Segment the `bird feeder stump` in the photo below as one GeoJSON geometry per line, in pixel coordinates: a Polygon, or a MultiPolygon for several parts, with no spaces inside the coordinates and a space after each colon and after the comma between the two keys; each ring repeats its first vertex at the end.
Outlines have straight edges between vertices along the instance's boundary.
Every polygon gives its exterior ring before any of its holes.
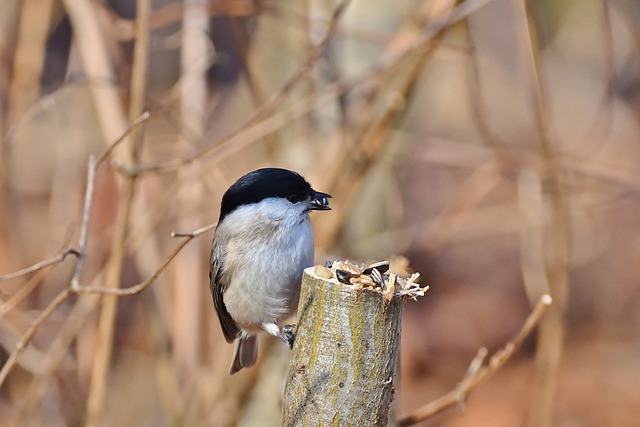
{"type": "Polygon", "coordinates": [[[335,277],[325,278],[318,276],[315,272],[322,273],[322,266],[307,268],[304,272],[299,303],[297,333],[293,347],[284,395],[282,425],[287,427],[294,426],[387,426],[396,384],[403,304],[403,296],[379,292],[369,289],[362,289],[338,282],[335,277]]]}

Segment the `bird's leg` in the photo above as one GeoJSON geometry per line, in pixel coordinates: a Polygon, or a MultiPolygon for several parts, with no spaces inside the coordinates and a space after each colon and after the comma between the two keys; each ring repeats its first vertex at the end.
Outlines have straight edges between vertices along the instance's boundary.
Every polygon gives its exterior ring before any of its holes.
{"type": "Polygon", "coordinates": [[[282,329],[282,333],[286,339],[285,343],[286,342],[291,350],[295,341],[297,331],[297,327],[296,323],[291,325],[285,325],[282,329]]]}

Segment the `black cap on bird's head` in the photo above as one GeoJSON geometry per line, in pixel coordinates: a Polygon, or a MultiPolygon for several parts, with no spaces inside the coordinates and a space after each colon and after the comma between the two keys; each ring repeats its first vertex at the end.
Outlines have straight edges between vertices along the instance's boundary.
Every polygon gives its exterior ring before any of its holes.
{"type": "Polygon", "coordinates": [[[251,172],[243,176],[230,186],[223,196],[221,206],[219,222],[227,215],[239,207],[245,205],[259,202],[268,198],[284,198],[293,203],[311,199],[311,210],[330,210],[327,199],[332,197],[328,194],[315,191],[311,186],[300,174],[286,169],[276,168],[263,168],[251,172]]]}

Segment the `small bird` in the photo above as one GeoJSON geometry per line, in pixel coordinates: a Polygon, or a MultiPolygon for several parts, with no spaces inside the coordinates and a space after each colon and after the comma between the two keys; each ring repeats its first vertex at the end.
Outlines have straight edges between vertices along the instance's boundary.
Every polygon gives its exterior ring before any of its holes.
{"type": "Polygon", "coordinates": [[[210,286],[213,299],[225,339],[229,343],[236,341],[230,374],[254,365],[257,357],[257,332],[264,331],[281,339],[291,348],[293,344],[293,337],[289,329],[281,330],[278,324],[297,309],[303,270],[314,263],[314,241],[309,212],[313,210],[330,210],[328,199],[332,196],[314,190],[302,176],[293,171],[277,168],[265,168],[253,171],[239,178],[223,195],[218,223],[213,239],[210,264],[210,286]]]}

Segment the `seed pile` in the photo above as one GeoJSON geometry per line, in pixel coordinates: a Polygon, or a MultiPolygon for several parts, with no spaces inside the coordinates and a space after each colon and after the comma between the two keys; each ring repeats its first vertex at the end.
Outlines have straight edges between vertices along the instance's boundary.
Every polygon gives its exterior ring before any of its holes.
{"type": "Polygon", "coordinates": [[[345,260],[328,260],[324,266],[316,266],[314,272],[316,275],[325,279],[335,279],[339,282],[357,289],[367,289],[381,293],[388,301],[394,296],[405,296],[415,300],[418,296],[423,296],[429,286],[421,287],[417,282],[420,273],[414,273],[408,278],[402,277],[397,274],[388,272],[390,263],[387,261],[378,262],[367,266],[355,263],[345,260]]]}

